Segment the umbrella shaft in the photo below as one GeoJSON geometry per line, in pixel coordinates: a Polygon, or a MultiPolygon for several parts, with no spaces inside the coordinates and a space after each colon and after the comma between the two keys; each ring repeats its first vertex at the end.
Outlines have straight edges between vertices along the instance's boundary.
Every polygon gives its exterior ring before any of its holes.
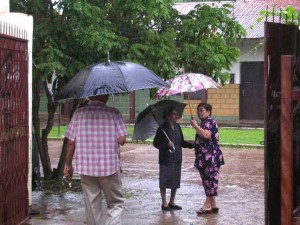
{"type": "MultiPolygon", "coordinates": [[[[168,136],[164,130],[165,129],[162,129],[164,134],[165,134],[165,135],[169,142],[171,141],[168,136]]],[[[171,153],[174,153],[175,152],[175,148],[174,145],[172,149],[174,150],[169,149],[170,154],[171,153]]]]}
{"type": "Polygon", "coordinates": [[[191,118],[193,118],[192,115],[191,105],[190,104],[189,93],[187,93],[188,101],[189,108],[190,110],[191,118]]]}

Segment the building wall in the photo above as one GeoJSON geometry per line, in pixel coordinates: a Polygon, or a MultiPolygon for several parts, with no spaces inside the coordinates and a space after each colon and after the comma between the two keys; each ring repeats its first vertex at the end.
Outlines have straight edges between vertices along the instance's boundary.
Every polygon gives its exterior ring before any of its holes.
{"type": "MultiPolygon", "coordinates": [[[[211,104],[213,109],[212,112],[212,117],[218,120],[223,121],[230,121],[239,120],[239,84],[227,84],[218,89],[208,89],[208,94],[207,103],[211,104]]],[[[201,103],[201,100],[190,100],[190,103],[185,109],[184,114],[184,118],[186,119],[190,118],[192,111],[192,116],[195,117],[197,116],[196,111],[198,104],[201,103]]],[[[183,101],[188,104],[187,100],[183,101]]]]}
{"type": "Polygon", "coordinates": [[[9,4],[9,0],[0,0],[0,12],[3,13],[8,13],[10,10],[9,4]]]}
{"type": "Polygon", "coordinates": [[[240,64],[243,62],[255,62],[260,61],[260,62],[264,61],[264,44],[263,39],[245,39],[237,46],[240,50],[240,56],[237,60],[237,62],[233,64],[230,73],[233,73],[235,76],[235,82],[236,84],[240,84],[241,76],[241,68],[240,64]]]}

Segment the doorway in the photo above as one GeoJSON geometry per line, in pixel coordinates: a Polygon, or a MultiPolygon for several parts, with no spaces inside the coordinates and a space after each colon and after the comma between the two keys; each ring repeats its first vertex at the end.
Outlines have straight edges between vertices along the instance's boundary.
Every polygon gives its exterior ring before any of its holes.
{"type": "Polygon", "coordinates": [[[241,74],[240,97],[240,120],[264,120],[264,62],[241,62],[241,74]]]}

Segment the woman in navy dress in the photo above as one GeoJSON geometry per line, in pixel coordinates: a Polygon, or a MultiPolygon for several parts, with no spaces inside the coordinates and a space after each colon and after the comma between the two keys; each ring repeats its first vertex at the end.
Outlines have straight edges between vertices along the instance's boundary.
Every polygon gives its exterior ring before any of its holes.
{"type": "Polygon", "coordinates": [[[195,144],[195,161],[194,165],[198,170],[202,180],[202,182],[206,196],[206,200],[201,209],[196,213],[199,215],[211,213],[217,213],[219,209],[216,202],[216,197],[218,194],[218,182],[219,172],[221,165],[224,165],[224,161],[223,154],[220,148],[219,141],[219,136],[218,127],[216,121],[213,119],[211,117],[212,108],[210,104],[204,103],[200,103],[197,107],[197,114],[202,123],[198,124],[196,120],[192,119],[190,124],[196,129],[195,144]]]}
{"type": "Polygon", "coordinates": [[[159,151],[159,184],[162,202],[161,209],[165,211],[176,210],[180,210],[183,208],[175,203],[175,198],[177,190],[180,186],[181,175],[182,155],[182,148],[194,148],[194,142],[185,141],[183,135],[180,125],[176,121],[178,120],[178,116],[177,111],[175,107],[168,107],[164,112],[164,118],[165,122],[159,127],[154,138],[153,144],[159,151]],[[166,195],[166,189],[171,189],[171,193],[169,202],[167,202],[166,195]],[[167,133],[168,139],[166,136],[167,133]]]}

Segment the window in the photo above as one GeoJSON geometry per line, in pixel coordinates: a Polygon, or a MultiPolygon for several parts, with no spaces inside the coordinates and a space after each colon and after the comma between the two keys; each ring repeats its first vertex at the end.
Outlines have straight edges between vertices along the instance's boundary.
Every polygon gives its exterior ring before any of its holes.
{"type": "Polygon", "coordinates": [[[232,73],[230,75],[230,84],[234,84],[235,82],[235,75],[236,74],[232,73]]]}
{"type": "Polygon", "coordinates": [[[184,100],[188,100],[188,96],[189,94],[189,99],[192,100],[197,100],[206,101],[207,99],[207,90],[199,90],[201,91],[193,92],[189,92],[187,96],[187,93],[184,94],[184,100]]]}

